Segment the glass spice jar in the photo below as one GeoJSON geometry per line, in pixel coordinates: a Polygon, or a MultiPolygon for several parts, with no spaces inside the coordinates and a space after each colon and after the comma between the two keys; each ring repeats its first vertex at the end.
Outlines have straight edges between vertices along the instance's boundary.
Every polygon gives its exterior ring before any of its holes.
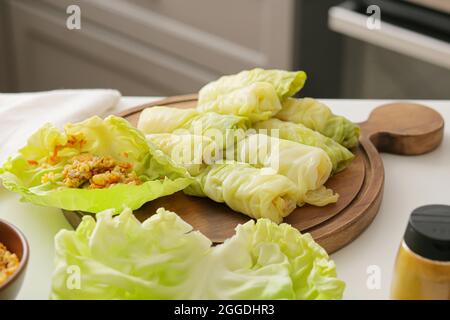
{"type": "Polygon", "coordinates": [[[391,291],[391,299],[399,299],[416,300],[421,299],[450,300],[450,206],[442,205],[428,205],[417,208],[412,212],[401,244],[398,252],[395,266],[391,291]]]}

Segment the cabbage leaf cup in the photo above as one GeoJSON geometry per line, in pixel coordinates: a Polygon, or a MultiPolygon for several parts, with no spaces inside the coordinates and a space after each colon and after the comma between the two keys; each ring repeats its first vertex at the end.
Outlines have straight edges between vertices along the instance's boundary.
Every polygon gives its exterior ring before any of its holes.
{"type": "Polygon", "coordinates": [[[178,166],[152,144],[147,142],[143,134],[133,127],[125,119],[111,115],[103,120],[96,116],[79,123],[67,124],[62,132],[50,124],[46,124],[29,138],[27,145],[20,150],[17,156],[9,158],[0,169],[0,177],[5,187],[9,190],[18,193],[22,196],[22,200],[36,204],[70,210],[77,210],[86,212],[95,213],[111,208],[119,212],[126,206],[132,209],[137,209],[147,202],[162,196],[169,195],[185,188],[191,183],[192,179],[184,168],[178,166]],[[109,157],[117,161],[129,164],[141,183],[135,184],[117,183],[105,188],[67,187],[61,181],[65,166],[75,157],[86,154],[102,157],[109,157]]]}

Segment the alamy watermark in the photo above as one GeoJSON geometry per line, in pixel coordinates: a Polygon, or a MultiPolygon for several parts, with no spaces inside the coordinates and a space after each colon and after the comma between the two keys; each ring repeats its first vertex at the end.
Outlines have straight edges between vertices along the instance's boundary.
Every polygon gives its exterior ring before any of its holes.
{"type": "Polygon", "coordinates": [[[366,10],[366,14],[371,15],[367,18],[366,22],[366,25],[368,29],[373,30],[377,30],[381,29],[381,8],[377,5],[369,5],[366,10]]]}
{"type": "Polygon", "coordinates": [[[81,289],[81,270],[79,266],[75,265],[69,265],[66,270],[66,272],[68,275],[66,281],[66,285],[67,289],[72,290],[77,290],[81,289]]]}
{"type": "Polygon", "coordinates": [[[66,20],[66,25],[67,29],[72,30],[80,30],[81,28],[81,10],[79,6],[77,5],[69,5],[66,10],[66,13],[69,15],[66,20]]]}
{"type": "Polygon", "coordinates": [[[380,290],[381,288],[381,268],[377,265],[368,265],[366,269],[367,278],[366,281],[366,285],[367,289],[372,290],[380,290]]]}

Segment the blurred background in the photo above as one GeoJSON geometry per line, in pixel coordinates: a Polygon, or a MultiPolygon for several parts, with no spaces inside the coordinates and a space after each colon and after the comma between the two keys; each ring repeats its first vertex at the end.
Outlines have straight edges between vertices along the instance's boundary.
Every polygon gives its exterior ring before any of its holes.
{"type": "Polygon", "coordinates": [[[308,73],[308,80],[301,94],[321,98],[414,98],[450,99],[450,0],[226,0],[0,0],[0,92],[34,91],[67,88],[117,88],[125,95],[155,95],[162,96],[195,92],[204,84],[220,76],[259,66],[265,68],[302,69],[308,73]],[[66,24],[70,14],[65,11],[71,5],[78,5],[81,11],[81,29],[69,29],[66,24]],[[379,16],[382,24],[376,24],[379,16]]]}

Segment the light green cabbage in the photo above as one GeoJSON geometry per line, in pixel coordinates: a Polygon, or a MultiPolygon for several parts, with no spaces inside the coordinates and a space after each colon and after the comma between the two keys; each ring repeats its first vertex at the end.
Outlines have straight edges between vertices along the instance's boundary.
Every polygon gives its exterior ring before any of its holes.
{"type": "Polygon", "coordinates": [[[144,109],[140,114],[138,121],[137,128],[145,134],[162,133],[170,133],[180,128],[184,128],[195,118],[199,116],[199,112],[194,109],[184,108],[183,109],[171,107],[156,106],[154,107],[144,109]]]}
{"type": "Polygon", "coordinates": [[[95,213],[110,208],[120,211],[125,205],[135,210],[145,203],[162,196],[171,194],[187,187],[192,181],[185,169],[176,165],[166,156],[152,144],[147,143],[142,133],[135,129],[124,119],[112,115],[103,120],[98,117],[93,117],[82,122],[74,124],[67,124],[63,133],[48,123],[30,137],[26,146],[19,150],[19,155],[8,160],[0,170],[0,177],[3,181],[3,185],[8,189],[21,194],[22,200],[41,205],[55,207],[70,210],[78,210],[95,213]],[[123,184],[116,184],[108,188],[96,189],[68,188],[56,181],[42,182],[44,174],[50,173],[61,176],[64,167],[73,156],[88,153],[98,156],[111,156],[116,160],[131,163],[135,171],[144,183],[139,185],[123,184]]]}
{"type": "Polygon", "coordinates": [[[248,164],[231,161],[221,164],[216,163],[210,166],[201,174],[194,179],[197,181],[188,188],[184,190],[187,194],[199,196],[206,196],[217,202],[225,203],[232,209],[256,219],[263,218],[267,218],[278,223],[295,209],[298,197],[298,191],[296,185],[286,177],[275,173],[273,170],[269,170],[256,168],[248,164]]]}
{"type": "Polygon", "coordinates": [[[177,134],[185,134],[186,129],[187,129],[189,133],[206,136],[212,139],[221,149],[225,149],[231,146],[236,142],[242,139],[245,135],[245,131],[251,125],[247,118],[234,115],[223,115],[213,112],[199,114],[200,116],[192,120],[192,121],[187,128],[182,128],[174,131],[177,134]]]}
{"type": "Polygon", "coordinates": [[[336,173],[341,171],[349,165],[355,156],[346,148],[332,139],[325,136],[318,132],[308,128],[302,124],[298,124],[273,118],[266,121],[257,122],[253,126],[258,132],[270,135],[274,134],[280,138],[319,148],[325,151],[329,156],[333,166],[333,172],[336,173]]]}
{"type": "Polygon", "coordinates": [[[158,134],[150,134],[146,135],[146,139],[154,144],[168,156],[177,164],[186,168],[191,176],[196,176],[206,169],[207,165],[212,163],[221,157],[221,151],[213,140],[206,136],[188,134],[182,135],[167,133],[162,133],[158,134]]]}
{"type": "Polygon", "coordinates": [[[145,134],[166,133],[181,133],[186,132],[199,135],[203,134],[208,130],[215,129],[224,132],[227,130],[247,129],[250,123],[247,118],[234,115],[224,115],[212,112],[204,114],[193,109],[181,109],[170,107],[152,107],[143,110],[138,121],[138,129],[145,134]]]}
{"type": "Polygon", "coordinates": [[[220,245],[212,247],[210,241],[173,213],[160,208],[157,213],[141,224],[128,208],[118,216],[112,218],[112,210],[97,214],[97,223],[91,216],[85,216],[76,231],[61,230],[55,237],[56,268],[52,280],[51,299],[341,299],[346,284],[337,278],[335,264],[309,234],[302,235],[299,231],[286,224],[278,225],[266,219],[251,221],[237,227],[235,235],[220,245]]]}
{"type": "Polygon", "coordinates": [[[168,107],[152,107],[144,110],[140,116],[138,123],[138,129],[146,134],[163,133],[186,134],[190,134],[207,136],[214,140],[218,147],[223,149],[241,139],[245,136],[245,130],[251,125],[247,118],[234,115],[224,115],[213,112],[202,113],[198,112],[193,109],[180,109],[168,107]]]}
{"type": "Polygon", "coordinates": [[[281,110],[281,104],[274,87],[270,83],[264,82],[256,82],[222,95],[218,96],[217,99],[198,104],[197,110],[201,112],[216,112],[220,114],[227,114],[247,117],[252,122],[260,121],[269,119],[281,110]]]}
{"type": "Polygon", "coordinates": [[[260,68],[256,68],[251,70],[246,70],[233,75],[222,76],[217,80],[209,83],[199,90],[198,104],[202,105],[209,102],[217,100],[220,96],[242,88],[257,82],[266,82],[271,84],[274,88],[280,100],[283,100],[288,97],[292,96],[296,93],[303,87],[307,77],[305,72],[299,71],[269,70],[265,70],[260,68]]]}
{"type": "Polygon", "coordinates": [[[250,122],[247,118],[234,115],[225,115],[212,112],[201,113],[191,109],[179,109],[167,107],[154,107],[145,109],[139,118],[138,127],[144,134],[167,133],[172,133],[180,135],[192,134],[198,136],[204,136],[212,139],[219,149],[225,149],[234,144],[245,136],[245,130],[250,127],[250,122]]]}
{"type": "Polygon", "coordinates": [[[92,216],[85,216],[76,231],[61,230],[55,237],[56,268],[53,277],[51,298],[56,299],[179,299],[188,294],[186,285],[194,273],[198,263],[210,250],[211,242],[199,232],[192,232],[192,227],[176,215],[161,208],[157,213],[141,224],[134,216],[131,210],[126,209],[118,216],[112,217],[113,211],[107,210],[96,215],[97,223],[92,216]],[[68,270],[75,270],[80,277],[79,282],[71,276],[68,270]]]}
{"type": "Polygon", "coordinates": [[[328,180],[332,169],[332,165],[328,156],[322,149],[301,144],[287,140],[272,137],[262,134],[253,134],[238,143],[237,148],[237,160],[261,167],[272,168],[277,173],[287,177],[296,184],[298,194],[297,205],[301,206],[306,203],[318,206],[323,206],[331,203],[335,203],[338,199],[338,195],[333,193],[332,190],[325,192],[326,188],[322,185],[328,180]]]}
{"type": "Polygon", "coordinates": [[[276,116],[278,119],[302,124],[311,129],[317,131],[341,144],[342,145],[347,148],[352,148],[357,146],[358,144],[360,129],[358,125],[341,116],[334,115],[328,106],[312,98],[301,98],[303,99],[288,98],[283,102],[281,111],[276,116]]]}

